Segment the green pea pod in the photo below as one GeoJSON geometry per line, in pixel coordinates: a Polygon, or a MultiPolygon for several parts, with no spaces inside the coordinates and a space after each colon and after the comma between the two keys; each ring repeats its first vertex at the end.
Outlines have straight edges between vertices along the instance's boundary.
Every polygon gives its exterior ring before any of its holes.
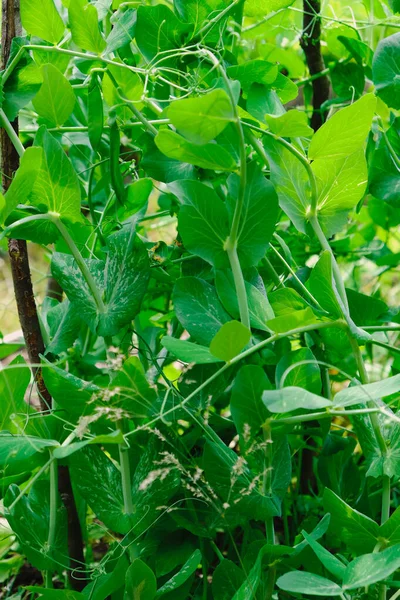
{"type": "Polygon", "coordinates": [[[100,83],[98,75],[94,73],[91,78],[88,90],[88,132],[90,143],[94,151],[97,151],[100,143],[103,131],[104,114],[103,107],[103,102],[100,83]]]}
{"type": "Polygon", "coordinates": [[[114,114],[110,114],[109,120],[110,130],[110,143],[109,147],[110,155],[110,170],[111,186],[115,193],[118,202],[123,205],[125,198],[125,190],[122,176],[121,174],[119,161],[120,155],[120,134],[118,126],[116,122],[116,118],[114,114]]]}

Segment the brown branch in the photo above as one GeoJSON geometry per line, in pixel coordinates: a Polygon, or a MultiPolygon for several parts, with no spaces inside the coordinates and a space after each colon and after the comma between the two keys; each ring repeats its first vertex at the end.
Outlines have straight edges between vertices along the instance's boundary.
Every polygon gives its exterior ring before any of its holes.
{"type": "MultiPolygon", "coordinates": [[[[320,0],[303,0],[303,32],[300,41],[301,46],[305,54],[306,60],[311,77],[312,76],[323,71],[325,67],[321,51],[320,39],[321,35],[320,0]]],[[[313,112],[311,120],[311,125],[315,132],[324,123],[324,115],[321,110],[321,106],[329,99],[330,87],[329,77],[323,76],[312,80],[313,96],[313,112]]]]}
{"type": "MultiPolygon", "coordinates": [[[[14,289],[20,323],[23,333],[29,361],[33,366],[33,372],[39,394],[42,411],[51,409],[51,397],[45,385],[40,366],[40,356],[45,350],[32,286],[27,245],[24,240],[10,239],[8,245],[14,289]]],[[[67,513],[68,529],[68,542],[71,570],[68,571],[71,587],[77,590],[82,590],[86,582],[76,577],[76,570],[82,570],[84,566],[83,544],[80,524],[71,485],[69,470],[64,466],[59,466],[59,490],[67,513]]],[[[21,34],[19,7],[19,0],[2,0],[2,37],[1,62],[3,70],[9,58],[13,38],[21,34]]],[[[0,133],[2,184],[5,191],[9,188],[14,174],[19,166],[19,157],[11,141],[2,127],[0,133]]],[[[19,131],[17,118],[12,125],[15,131],[19,131]]]]}

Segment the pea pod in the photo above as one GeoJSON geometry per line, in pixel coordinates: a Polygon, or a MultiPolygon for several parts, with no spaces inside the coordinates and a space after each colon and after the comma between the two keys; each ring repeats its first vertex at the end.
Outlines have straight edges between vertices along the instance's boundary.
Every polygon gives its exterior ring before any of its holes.
{"type": "Polygon", "coordinates": [[[88,90],[88,134],[90,143],[94,151],[97,151],[99,147],[103,131],[104,118],[103,103],[100,82],[97,73],[94,73],[91,78],[88,90]]]}
{"type": "Polygon", "coordinates": [[[123,205],[125,197],[125,190],[122,176],[121,174],[119,161],[120,155],[120,134],[115,114],[110,114],[109,120],[110,132],[110,142],[109,146],[110,158],[110,170],[111,186],[115,193],[118,202],[123,205]]]}

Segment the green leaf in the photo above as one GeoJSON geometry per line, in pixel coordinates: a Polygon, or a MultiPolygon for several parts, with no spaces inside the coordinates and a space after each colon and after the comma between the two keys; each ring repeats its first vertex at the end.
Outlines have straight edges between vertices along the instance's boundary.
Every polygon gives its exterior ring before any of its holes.
{"type": "MultiPolygon", "coordinates": [[[[400,172],[389,150],[387,142],[383,134],[377,144],[374,151],[369,168],[369,191],[375,197],[388,203],[397,208],[400,206],[399,200],[400,194],[400,172]]],[[[387,138],[397,156],[400,156],[400,119],[396,118],[393,123],[386,132],[387,138]]]]}
{"type": "MultiPolygon", "coordinates": [[[[34,144],[43,148],[44,156],[39,172],[34,182],[32,191],[29,200],[32,205],[40,207],[45,206],[49,212],[53,212],[71,221],[81,221],[80,207],[81,201],[81,194],[79,181],[71,163],[59,142],[47,131],[45,127],[41,127],[36,135],[34,144]]],[[[55,226],[49,225],[49,226],[53,232],[55,226]]],[[[58,232],[53,233],[58,237],[58,232]]]]}
{"type": "Polygon", "coordinates": [[[231,600],[242,585],[246,578],[243,570],[230,560],[224,559],[216,568],[213,574],[212,587],[213,596],[214,600],[231,600]]]}
{"type": "Polygon", "coordinates": [[[290,386],[300,387],[306,389],[311,392],[317,394],[321,393],[321,377],[320,370],[316,358],[313,353],[309,348],[301,348],[301,349],[287,353],[280,359],[276,367],[275,378],[277,387],[280,388],[290,386]]]}
{"type": "Polygon", "coordinates": [[[256,597],[257,591],[262,580],[262,573],[263,563],[268,562],[268,566],[275,566],[278,559],[292,551],[288,547],[282,546],[278,547],[267,544],[260,548],[254,563],[244,582],[232,598],[232,600],[252,600],[256,597]]]}
{"type": "Polygon", "coordinates": [[[220,359],[212,355],[208,347],[197,344],[184,340],[176,339],[169,336],[164,336],[161,341],[162,346],[166,348],[170,352],[175,355],[178,359],[188,363],[206,364],[222,362],[220,359]]]}
{"type": "Polygon", "coordinates": [[[247,0],[245,7],[245,15],[252,17],[263,17],[271,13],[290,6],[293,2],[293,0],[247,0]]]}
{"type": "Polygon", "coordinates": [[[288,316],[286,315],[280,316],[268,321],[267,324],[268,328],[276,333],[286,333],[286,332],[309,324],[316,323],[317,319],[310,307],[305,308],[307,309],[297,311],[288,316]]]}
{"type": "Polygon", "coordinates": [[[312,393],[305,389],[293,386],[289,386],[284,388],[276,390],[268,390],[263,392],[262,400],[267,409],[273,413],[281,413],[292,412],[296,410],[313,410],[318,411],[327,407],[332,406],[332,401],[312,393]]]}
{"type": "Polygon", "coordinates": [[[400,567],[400,543],[380,552],[368,554],[361,556],[352,561],[347,567],[343,579],[343,590],[354,589],[371,585],[378,582],[386,579],[400,567]]]}
{"type": "Polygon", "coordinates": [[[325,488],[323,499],[324,509],[331,514],[330,530],[336,534],[343,543],[347,545],[349,549],[357,553],[362,553],[366,551],[372,551],[376,546],[378,539],[379,527],[376,522],[365,515],[352,508],[329,489],[325,488]]]}
{"type": "Polygon", "coordinates": [[[111,382],[113,386],[119,392],[121,399],[118,403],[127,413],[137,418],[145,418],[153,413],[156,400],[156,394],[155,389],[150,386],[146,378],[146,374],[140,361],[137,356],[130,356],[124,363],[111,382]]]}
{"type": "Polygon", "coordinates": [[[209,345],[224,323],[230,322],[230,318],[222,306],[218,298],[214,287],[201,279],[193,277],[186,277],[178,280],[174,287],[173,296],[173,301],[177,317],[182,325],[200,344],[209,345]]]}
{"type": "Polygon", "coordinates": [[[46,313],[46,318],[49,330],[50,342],[46,346],[45,355],[52,354],[58,355],[72,347],[73,344],[78,336],[82,323],[80,316],[74,309],[67,298],[62,302],[56,303],[46,313]]]}
{"type": "Polygon", "coordinates": [[[0,408],[0,430],[4,430],[13,431],[13,419],[19,416],[23,418],[30,410],[25,401],[25,394],[31,378],[30,370],[22,356],[17,356],[8,366],[4,366],[0,371],[0,395],[1,399],[0,408]]]}
{"type": "Polygon", "coordinates": [[[48,459],[48,448],[53,447],[59,444],[53,440],[43,439],[39,437],[26,435],[13,435],[6,431],[0,432],[0,467],[7,476],[29,471],[45,463],[48,459]]]}
{"type": "Polygon", "coordinates": [[[210,143],[200,146],[190,142],[178,134],[168,129],[162,129],[155,138],[155,143],[161,152],[170,158],[191,164],[206,169],[225,171],[234,171],[237,167],[235,161],[231,155],[222,147],[214,143],[210,143]]]}
{"type": "Polygon", "coordinates": [[[226,92],[222,89],[216,89],[197,98],[192,98],[177,100],[171,103],[167,110],[167,116],[180,133],[190,141],[196,144],[205,144],[215,139],[233,119],[233,111],[230,100],[226,92]]]}
{"type": "Polygon", "coordinates": [[[269,416],[269,413],[262,401],[262,395],[265,390],[271,389],[271,384],[263,369],[257,365],[245,365],[239,371],[236,377],[232,390],[230,405],[231,415],[238,433],[244,438],[253,439],[269,416]]]}
{"type": "Polygon", "coordinates": [[[332,270],[332,258],[329,251],[324,251],[311,273],[308,283],[308,288],[319,303],[322,308],[335,318],[341,318],[343,314],[342,309],[337,299],[334,286],[335,286],[332,270]]]}
{"type": "Polygon", "coordinates": [[[45,588],[38,586],[27,586],[23,588],[40,595],[44,600],[84,600],[85,596],[80,592],[68,589],[55,589],[45,588]]]}
{"type": "Polygon", "coordinates": [[[400,543],[400,507],[397,507],[390,517],[385,523],[380,526],[379,531],[379,536],[385,540],[385,545],[391,545],[400,543]]]}
{"type": "Polygon", "coordinates": [[[342,590],[339,585],[321,576],[303,571],[292,571],[294,572],[289,572],[278,578],[276,583],[279,588],[285,591],[300,594],[306,594],[320,596],[337,596],[341,594],[342,590]]]}
{"type": "Polygon", "coordinates": [[[16,209],[18,204],[27,204],[30,193],[31,193],[43,161],[44,159],[42,148],[33,147],[27,148],[20,160],[20,165],[5,195],[3,208],[0,212],[0,222],[4,222],[11,213],[16,209]]]}
{"type": "Polygon", "coordinates": [[[341,110],[336,113],[317,131],[312,139],[309,149],[308,155],[310,160],[321,159],[338,159],[345,158],[361,149],[364,145],[366,138],[371,127],[376,105],[376,97],[372,94],[367,94],[349,106],[341,110]]]}
{"type": "Polygon", "coordinates": [[[98,22],[98,15],[97,10],[93,3],[90,3],[85,0],[69,0],[68,12],[69,20],[73,42],[79,47],[83,49],[100,55],[106,49],[106,43],[100,32],[98,22]]]}
{"type": "Polygon", "coordinates": [[[342,389],[335,395],[334,402],[336,406],[345,407],[351,406],[355,404],[364,404],[372,400],[380,400],[380,399],[393,394],[397,394],[400,390],[400,375],[396,375],[370,384],[362,384],[349,387],[342,389]]]}
{"type": "Polygon", "coordinates": [[[79,442],[70,443],[65,446],[60,446],[59,448],[55,448],[53,452],[53,456],[58,459],[64,459],[70,456],[88,445],[92,445],[97,444],[101,445],[114,444],[124,444],[124,437],[120,431],[115,431],[109,434],[98,435],[92,438],[79,442]]]}
{"type": "Polygon", "coordinates": [[[29,562],[40,570],[49,570],[62,572],[64,565],[68,565],[67,530],[67,524],[65,510],[61,503],[61,498],[57,495],[56,500],[57,504],[56,519],[56,532],[54,541],[51,547],[47,546],[50,512],[50,489],[48,481],[36,481],[28,495],[22,495],[16,503],[15,501],[22,491],[15,485],[10,486],[5,499],[5,506],[9,508],[7,519],[12,529],[17,535],[23,551],[29,562]]]}
{"type": "Polygon", "coordinates": [[[63,35],[65,30],[65,26],[58,12],[53,0],[44,0],[39,4],[34,0],[21,0],[21,19],[24,29],[30,34],[53,44],[57,44],[63,35]]]}
{"type": "Polygon", "coordinates": [[[274,186],[279,198],[279,205],[300,232],[306,233],[306,217],[307,211],[311,204],[311,196],[309,178],[303,164],[288,150],[272,138],[265,135],[264,146],[269,160],[271,171],[271,181],[274,186]]]}
{"type": "Polygon", "coordinates": [[[191,29],[190,25],[181,22],[169,8],[163,4],[159,4],[154,6],[139,6],[137,11],[136,42],[141,52],[146,59],[150,60],[159,53],[178,48],[183,44],[185,36],[191,29]]]}
{"type": "Polygon", "coordinates": [[[341,581],[346,570],[345,565],[337,558],[327,550],[320,544],[310,535],[308,535],[303,529],[302,534],[303,536],[325,568],[333,575],[341,581]]]}
{"type": "Polygon", "coordinates": [[[238,321],[233,320],[224,324],[213,338],[210,345],[210,352],[215,356],[226,362],[228,362],[238,355],[243,348],[248,344],[251,338],[251,334],[250,330],[238,321]]]}
{"type": "Polygon", "coordinates": [[[240,65],[236,65],[228,67],[227,72],[231,79],[240,81],[241,86],[246,93],[253,83],[268,85],[273,83],[276,79],[278,74],[278,66],[272,63],[257,59],[255,60],[250,60],[240,65]]]}
{"type": "Polygon", "coordinates": [[[57,68],[50,64],[42,66],[43,84],[33,100],[33,105],[39,116],[46,120],[51,127],[58,127],[63,125],[73,112],[76,100],[72,86],[63,74],[57,68]]]}
{"type": "Polygon", "coordinates": [[[229,0],[174,0],[174,5],[175,9],[181,18],[185,23],[193,23],[195,32],[202,27],[211,15],[216,16],[216,12],[229,6],[229,0]]]}
{"type": "Polygon", "coordinates": [[[149,277],[149,264],[147,252],[143,244],[136,235],[133,227],[128,226],[109,236],[107,241],[108,251],[106,262],[94,259],[86,261],[100,291],[104,291],[105,312],[99,314],[94,298],[75,261],[71,255],[55,253],[52,258],[52,273],[67,295],[72,304],[93,331],[102,336],[110,336],[116,334],[121,327],[132,321],[139,311],[143,296],[146,290],[149,277]]]}
{"type": "Polygon", "coordinates": [[[176,181],[168,187],[182,204],[178,216],[178,227],[186,248],[190,252],[199,256],[217,268],[229,267],[229,261],[224,246],[229,234],[229,228],[228,213],[222,201],[212,188],[196,181],[176,181]]]}
{"type": "Polygon", "coordinates": [[[265,119],[271,132],[281,137],[311,137],[313,134],[313,130],[308,124],[307,115],[295,109],[287,112],[281,115],[265,115],[265,119]]]}
{"type": "Polygon", "coordinates": [[[131,517],[125,513],[120,471],[101,449],[95,446],[88,446],[69,456],[69,462],[72,480],[78,491],[101,521],[110,529],[121,534],[126,534],[132,528],[131,517]]]}
{"type": "Polygon", "coordinates": [[[374,55],[372,69],[373,81],[379,97],[391,108],[400,109],[400,31],[392,35],[381,40],[377,47],[374,55]]]}
{"type": "Polygon", "coordinates": [[[134,598],[140,600],[152,600],[156,597],[157,584],[155,576],[152,570],[141,559],[137,558],[133,562],[129,567],[126,573],[125,580],[125,591],[124,596],[125,600],[130,600],[134,598]]]}
{"type": "Polygon", "coordinates": [[[113,26],[111,31],[106,40],[108,52],[114,52],[131,42],[135,36],[137,17],[137,11],[132,8],[121,8],[111,16],[111,22],[113,26]]]}
{"type": "Polygon", "coordinates": [[[98,570],[94,575],[93,579],[89,584],[85,586],[83,593],[86,600],[105,600],[115,593],[121,591],[124,586],[126,573],[129,567],[129,563],[125,553],[116,561],[111,557],[111,559],[107,561],[107,566],[109,566],[109,572],[105,572],[104,568],[98,570]]]}
{"type": "Polygon", "coordinates": [[[313,160],[312,167],[317,183],[317,207],[319,220],[328,237],[330,237],[342,228],[349,210],[353,209],[365,194],[368,182],[368,173],[364,150],[360,150],[345,158],[328,160],[322,159],[313,160]]]}
{"type": "MultiPolygon", "coordinates": [[[[269,331],[266,322],[274,317],[273,311],[267,297],[257,287],[246,281],[245,284],[249,311],[250,321],[252,327],[265,331],[269,331]]],[[[225,309],[237,320],[240,315],[238,301],[232,272],[228,270],[216,270],[215,283],[218,295],[225,309]]]]}
{"type": "Polygon", "coordinates": [[[201,552],[197,548],[192,554],[178,572],[158,589],[156,595],[157,598],[175,590],[184,584],[195,572],[201,562],[202,558],[201,552]]]}
{"type": "Polygon", "coordinates": [[[271,305],[276,317],[287,316],[291,315],[293,312],[303,310],[308,306],[306,302],[293,288],[286,287],[286,288],[277,290],[269,294],[269,298],[271,305]]]}
{"type": "MultiPolygon", "coordinates": [[[[256,163],[252,161],[247,168],[246,188],[242,216],[240,221],[237,244],[238,254],[242,268],[254,266],[263,258],[267,250],[278,219],[278,197],[272,184],[265,177],[256,163]]],[[[234,174],[228,178],[228,209],[232,220],[240,188],[240,179],[238,175],[234,174]]]]}

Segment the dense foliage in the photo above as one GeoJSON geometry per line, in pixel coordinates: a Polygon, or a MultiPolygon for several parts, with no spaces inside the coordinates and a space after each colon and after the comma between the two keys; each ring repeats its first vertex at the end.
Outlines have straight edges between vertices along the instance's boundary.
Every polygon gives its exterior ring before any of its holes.
{"type": "MultiPolygon", "coordinates": [[[[2,78],[0,120],[20,156],[20,165],[0,202],[3,249],[7,238],[25,239],[44,248],[60,296],[44,298],[38,310],[45,349],[40,368],[52,402],[36,401],[30,368],[20,354],[0,370],[0,462],[4,533],[0,542],[0,575],[8,598],[42,597],[46,600],[164,599],[243,600],[325,597],[385,599],[400,594],[400,511],[397,486],[400,475],[400,385],[399,334],[400,111],[400,6],[398,0],[326,4],[320,24],[315,2],[293,3],[288,0],[182,0],[151,1],[21,0],[22,37],[15,37],[2,78]],[[69,470],[78,520],[57,487],[69,470]],[[326,68],[310,75],[309,48],[322,52],[326,68]],[[315,82],[326,80],[330,94],[318,107],[315,82]],[[72,554],[81,530],[85,552],[81,564],[72,554]],[[38,571],[30,580],[19,577],[28,562],[38,571]],[[10,125],[18,116],[19,136],[10,125]],[[321,26],[321,41],[313,34],[321,26]]],[[[0,357],[10,357],[16,347],[3,343],[0,357]]]]}

